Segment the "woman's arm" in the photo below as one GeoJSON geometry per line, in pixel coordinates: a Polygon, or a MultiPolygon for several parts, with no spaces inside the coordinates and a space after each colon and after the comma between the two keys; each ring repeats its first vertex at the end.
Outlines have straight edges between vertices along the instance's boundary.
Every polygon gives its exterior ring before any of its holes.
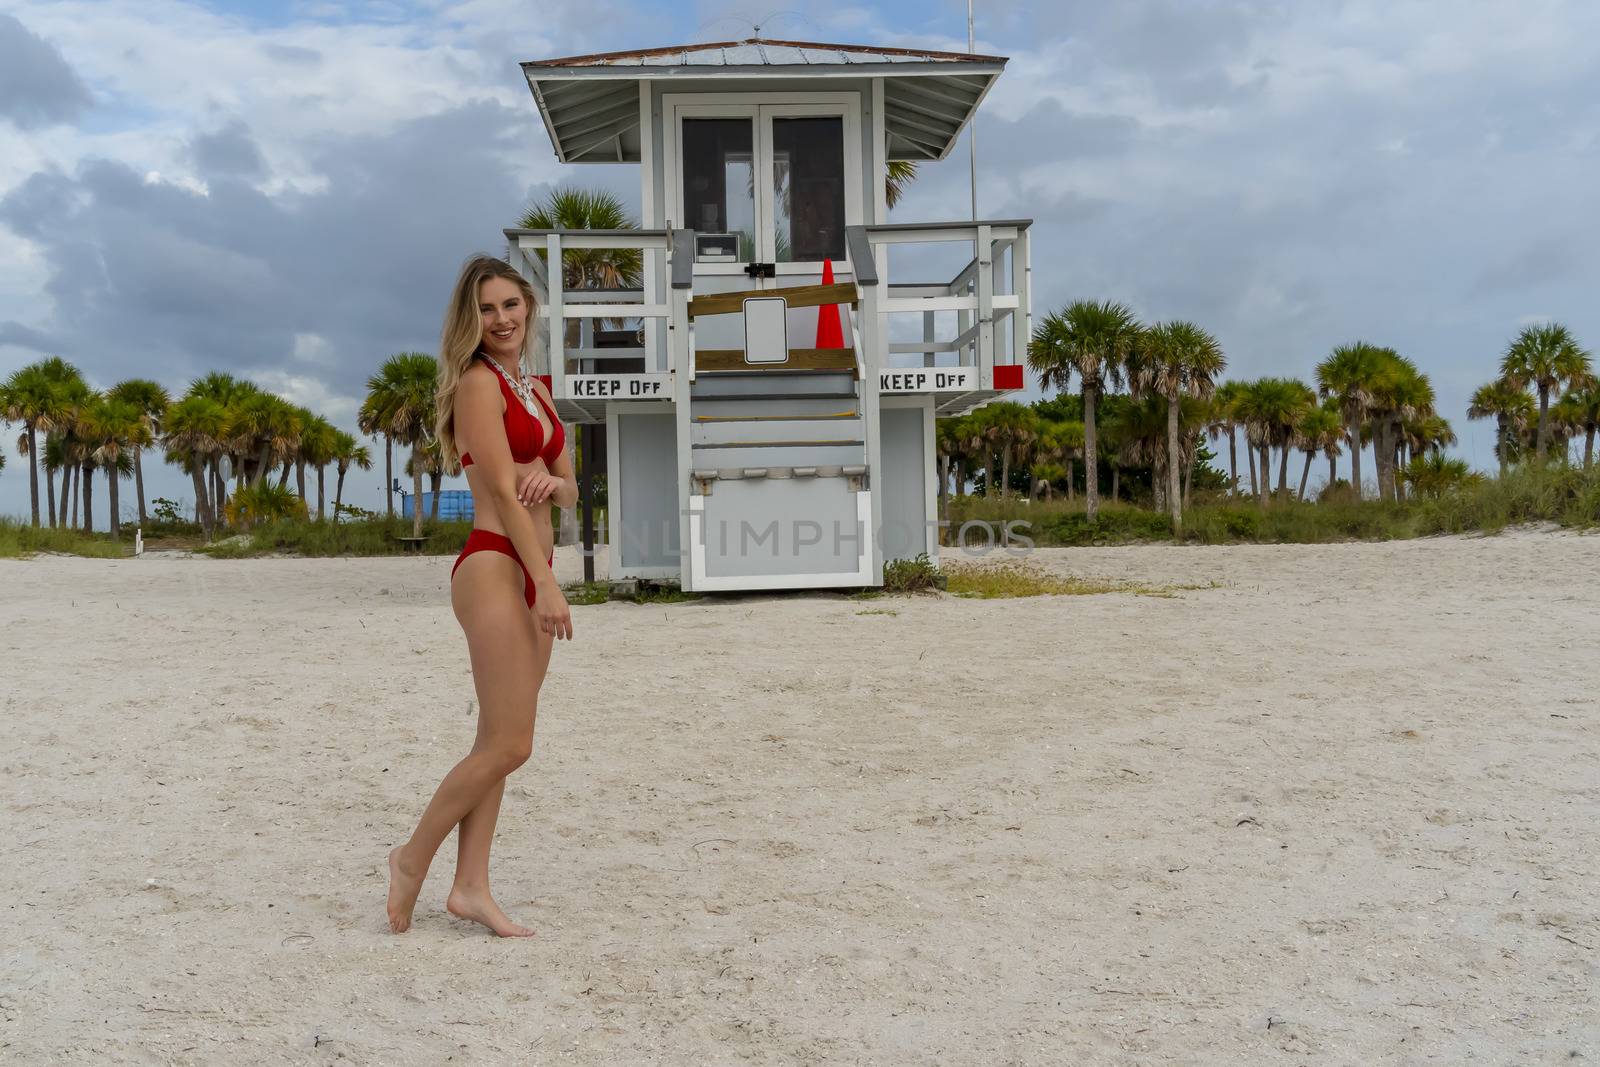
{"type": "Polygon", "coordinates": [[[535,607],[542,630],[558,637],[572,637],[570,610],[539,545],[533,519],[518,500],[515,467],[505,433],[500,389],[491,371],[474,369],[463,375],[455,400],[455,422],[458,447],[474,456],[475,480],[491,498],[507,534],[538,589],[535,607]]]}

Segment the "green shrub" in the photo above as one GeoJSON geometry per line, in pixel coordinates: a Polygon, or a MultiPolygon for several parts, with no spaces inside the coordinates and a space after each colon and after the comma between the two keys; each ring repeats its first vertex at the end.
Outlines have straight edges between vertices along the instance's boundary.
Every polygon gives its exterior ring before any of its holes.
{"type": "Polygon", "coordinates": [[[922,592],[944,587],[945,579],[925,552],[912,559],[896,559],[885,564],[883,591],[887,593],[903,593],[922,592]]]}

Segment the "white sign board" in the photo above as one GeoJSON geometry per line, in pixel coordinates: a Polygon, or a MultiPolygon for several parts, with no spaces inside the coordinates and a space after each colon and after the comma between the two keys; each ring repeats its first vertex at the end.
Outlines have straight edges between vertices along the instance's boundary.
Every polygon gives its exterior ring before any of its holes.
{"type": "Polygon", "coordinates": [[[570,375],[565,378],[567,396],[572,399],[630,399],[671,398],[670,374],[658,373],[654,374],[582,375],[570,375]]]}
{"type": "Polygon", "coordinates": [[[949,368],[909,368],[880,371],[879,393],[893,393],[939,391],[970,391],[978,388],[977,367],[953,367],[949,368]]]}

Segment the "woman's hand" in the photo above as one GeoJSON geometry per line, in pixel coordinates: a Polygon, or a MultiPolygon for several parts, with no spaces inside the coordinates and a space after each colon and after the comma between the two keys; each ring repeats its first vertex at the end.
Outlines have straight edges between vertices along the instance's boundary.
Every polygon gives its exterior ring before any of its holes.
{"type": "Polygon", "coordinates": [[[534,606],[538,624],[544,633],[553,635],[557,639],[572,639],[573,629],[570,613],[570,608],[560,588],[552,578],[546,586],[538,589],[536,602],[534,606]]]}
{"type": "Polygon", "coordinates": [[[525,506],[546,502],[554,491],[562,485],[562,480],[552,475],[542,460],[536,458],[531,464],[515,464],[517,483],[517,498],[525,506]]]}

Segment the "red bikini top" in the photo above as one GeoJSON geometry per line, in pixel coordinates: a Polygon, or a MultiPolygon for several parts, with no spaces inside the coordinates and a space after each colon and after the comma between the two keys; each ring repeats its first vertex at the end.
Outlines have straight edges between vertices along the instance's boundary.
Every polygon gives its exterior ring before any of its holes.
{"type": "MultiPolygon", "coordinates": [[[[513,461],[517,463],[530,463],[537,456],[550,468],[565,445],[564,429],[558,416],[539,392],[535,391],[539,404],[545,410],[554,430],[549,440],[541,442],[544,432],[542,426],[511,388],[505,377],[492,369],[505,401],[504,426],[513,461]]],[[[471,454],[463,452],[460,458],[463,467],[472,465],[471,454]]],[[[480,353],[476,353],[475,358],[489,358],[480,353]]]]}

